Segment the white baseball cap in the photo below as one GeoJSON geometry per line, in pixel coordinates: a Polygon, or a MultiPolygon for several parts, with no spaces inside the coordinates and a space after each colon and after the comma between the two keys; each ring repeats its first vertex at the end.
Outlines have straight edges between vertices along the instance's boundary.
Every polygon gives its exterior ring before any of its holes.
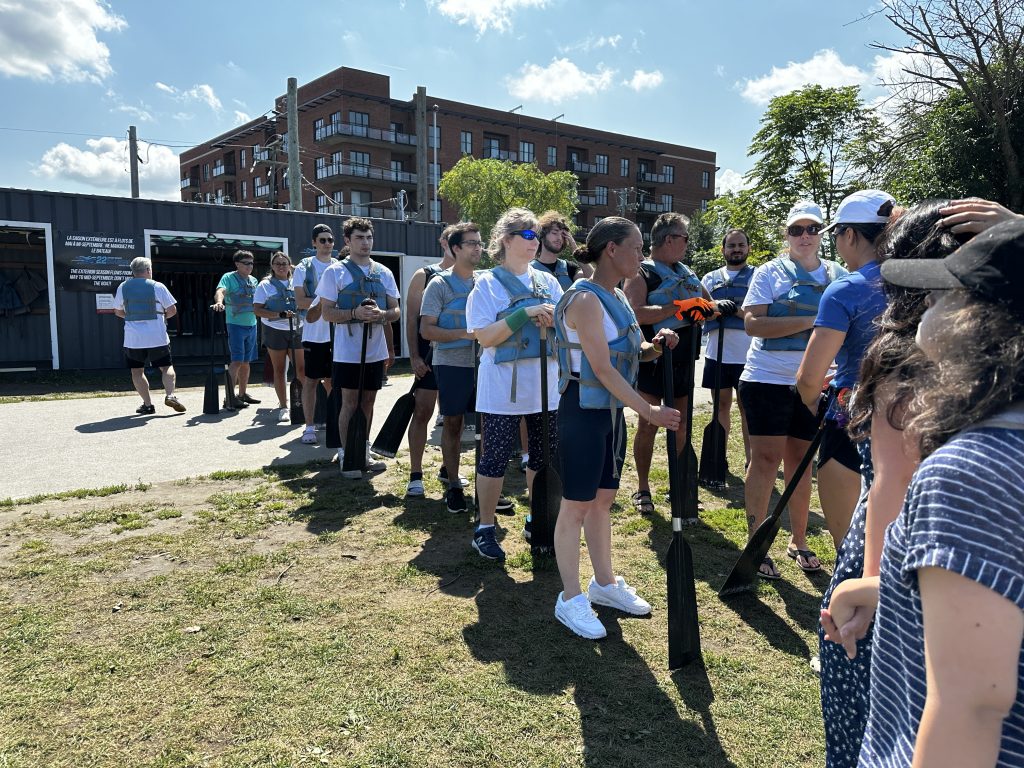
{"type": "Polygon", "coordinates": [[[855,192],[844,198],[839,205],[833,218],[829,225],[824,228],[823,232],[827,232],[842,224],[884,224],[888,222],[889,217],[896,202],[892,196],[881,190],[869,189],[855,192]]]}
{"type": "Polygon", "coordinates": [[[823,223],[823,215],[820,206],[812,200],[799,200],[793,205],[788,214],[786,222],[786,228],[797,221],[804,219],[810,219],[820,224],[823,223]]]}

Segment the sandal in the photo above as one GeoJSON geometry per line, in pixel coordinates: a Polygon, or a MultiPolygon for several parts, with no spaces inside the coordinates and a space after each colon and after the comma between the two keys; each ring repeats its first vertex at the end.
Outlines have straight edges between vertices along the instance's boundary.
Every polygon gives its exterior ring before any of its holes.
{"type": "Polygon", "coordinates": [[[811,558],[817,559],[816,553],[807,549],[799,549],[789,544],[786,552],[788,557],[794,560],[798,566],[806,573],[815,573],[821,571],[822,567],[820,563],[815,567],[806,566],[802,564],[799,558],[803,558],[803,563],[809,563],[811,558]]]}
{"type": "Polygon", "coordinates": [[[651,494],[649,490],[639,490],[632,495],[631,498],[635,511],[643,515],[651,515],[655,514],[656,510],[651,494]]]}
{"type": "Polygon", "coordinates": [[[770,556],[765,556],[758,571],[758,577],[767,580],[780,580],[781,576],[776,567],[773,560],[770,556]],[[769,568],[768,573],[760,569],[769,568]]]}

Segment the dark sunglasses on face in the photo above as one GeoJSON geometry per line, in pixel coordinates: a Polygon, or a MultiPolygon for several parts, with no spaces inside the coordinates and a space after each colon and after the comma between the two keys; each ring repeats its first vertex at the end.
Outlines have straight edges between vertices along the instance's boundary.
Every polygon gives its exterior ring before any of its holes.
{"type": "Polygon", "coordinates": [[[688,234],[680,234],[674,233],[667,236],[666,239],[679,238],[683,240],[688,242],[689,238],[688,234]]]}
{"type": "Polygon", "coordinates": [[[279,261],[273,263],[273,266],[278,267],[289,267],[291,266],[290,262],[279,261]]]}
{"type": "Polygon", "coordinates": [[[319,238],[318,238],[317,242],[321,244],[331,243],[335,242],[333,237],[321,237],[319,238]]]}
{"type": "Polygon", "coordinates": [[[525,240],[531,241],[537,238],[539,234],[534,231],[529,229],[524,230],[516,231],[511,232],[510,235],[515,236],[517,235],[521,237],[525,240]]]}
{"type": "Polygon", "coordinates": [[[819,235],[822,229],[822,225],[813,224],[808,226],[794,224],[789,226],[787,230],[788,235],[794,237],[801,237],[805,232],[812,236],[819,235]]]}

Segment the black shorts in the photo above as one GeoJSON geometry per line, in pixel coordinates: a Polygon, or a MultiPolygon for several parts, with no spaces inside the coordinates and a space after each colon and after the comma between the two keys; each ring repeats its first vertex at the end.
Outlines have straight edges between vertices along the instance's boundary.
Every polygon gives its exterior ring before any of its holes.
{"type": "MultiPolygon", "coordinates": [[[[638,391],[663,399],[664,394],[663,379],[663,358],[660,357],[653,361],[640,363],[636,387],[638,391]]],[[[677,353],[678,347],[673,352],[673,391],[676,398],[687,396],[689,392],[687,377],[687,362],[685,356],[677,353]]]]}
{"type": "Polygon", "coordinates": [[[717,360],[705,358],[701,387],[709,389],[714,389],[716,385],[716,372],[721,366],[721,389],[727,389],[738,388],[740,377],[744,369],[744,364],[719,364],[717,360]]]}
{"type": "Polygon", "coordinates": [[[558,456],[559,475],[562,481],[562,494],[565,499],[584,502],[594,500],[598,489],[619,489],[619,475],[625,458],[626,430],[621,408],[617,410],[613,441],[613,423],[608,409],[584,409],[579,406],[579,384],[571,380],[559,401],[558,414],[558,427],[562,435],[570,439],[561,441],[558,456]]]}
{"type": "Polygon", "coordinates": [[[333,369],[332,346],[331,342],[311,342],[307,341],[302,343],[304,355],[305,374],[307,378],[316,379],[324,379],[331,378],[333,369]]]}
{"type": "Polygon", "coordinates": [[[128,369],[146,368],[147,362],[153,366],[159,368],[172,366],[172,360],[170,346],[166,345],[160,347],[136,349],[123,348],[125,364],[128,369]]]}
{"type": "MultiPolygon", "coordinates": [[[[333,362],[332,388],[358,390],[359,386],[360,365],[356,363],[333,362]]],[[[383,387],[384,369],[385,360],[365,364],[363,375],[363,389],[367,391],[378,391],[383,387]]]]}
{"type": "Polygon", "coordinates": [[[818,428],[817,416],[805,406],[792,386],[787,385],[742,381],[739,384],[739,395],[746,417],[749,434],[753,436],[786,436],[808,441],[812,440],[818,428]]]}
{"type": "Polygon", "coordinates": [[[438,366],[432,369],[432,375],[436,375],[439,407],[442,416],[457,416],[472,412],[475,406],[475,391],[473,369],[469,367],[447,366],[438,366]]]}
{"type": "Polygon", "coordinates": [[[840,427],[838,423],[830,419],[826,419],[818,456],[817,467],[821,467],[830,460],[834,460],[846,468],[859,474],[862,461],[855,443],[851,440],[845,428],[840,427]]]}

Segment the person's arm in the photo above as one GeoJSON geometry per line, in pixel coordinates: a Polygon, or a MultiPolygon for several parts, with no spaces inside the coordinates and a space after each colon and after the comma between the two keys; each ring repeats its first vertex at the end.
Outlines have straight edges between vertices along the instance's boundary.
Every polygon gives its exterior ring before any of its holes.
{"type": "Polygon", "coordinates": [[[386,309],[381,312],[382,316],[381,322],[389,325],[400,320],[401,316],[401,311],[398,297],[388,295],[386,298],[386,309]]]}
{"type": "Polygon", "coordinates": [[[744,307],[744,325],[747,335],[767,339],[783,337],[811,329],[815,319],[815,315],[787,317],[768,317],[769,304],[753,305],[744,307]]]}
{"type": "Polygon", "coordinates": [[[578,279],[582,278],[589,279],[593,276],[594,272],[593,264],[589,263],[581,263],[577,262],[579,267],[577,278],[578,279]]]}
{"type": "Polygon", "coordinates": [[[174,317],[177,313],[177,307],[176,303],[164,307],[164,313],[165,319],[170,319],[174,317]]]}
{"type": "Polygon", "coordinates": [[[424,338],[430,341],[439,342],[454,341],[466,339],[471,339],[475,336],[470,332],[464,329],[451,329],[441,328],[437,325],[438,317],[429,315],[421,315],[421,333],[424,338]]]}
{"type": "Polygon", "coordinates": [[[879,586],[879,576],[848,579],[840,583],[833,592],[830,601],[829,608],[820,610],[820,621],[827,641],[843,645],[849,659],[855,659],[857,650],[856,645],[857,641],[865,636],[872,621],[878,604],[879,586]]]}
{"type": "Polygon", "coordinates": [[[967,198],[953,201],[947,206],[938,211],[945,217],[938,222],[941,226],[948,227],[954,234],[969,233],[977,234],[994,225],[1014,219],[1024,219],[1024,216],[1014,213],[998,203],[978,198],[967,198]]]}
{"type": "Polygon", "coordinates": [[[395,360],[394,337],[393,325],[389,322],[384,322],[384,328],[385,340],[388,354],[388,358],[385,362],[385,373],[393,365],[395,360]]]}
{"type": "MultiPolygon", "coordinates": [[[[304,285],[305,271],[300,265],[296,267],[293,277],[294,293],[297,308],[301,310],[308,310],[314,298],[306,294],[304,285]]],[[[311,263],[310,268],[316,269],[311,263]]]]}
{"type": "Polygon", "coordinates": [[[311,302],[306,314],[306,323],[314,323],[321,319],[322,304],[318,297],[314,297],[311,302]]]}
{"type": "Polygon", "coordinates": [[[577,331],[583,352],[600,382],[609,393],[652,424],[674,430],[678,429],[681,420],[680,412],[672,408],[650,405],[623,377],[611,363],[609,347],[603,331],[603,311],[598,297],[583,292],[575,298],[565,311],[565,322],[577,331]]]}
{"type": "Polygon", "coordinates": [[[811,412],[817,414],[821,390],[827,374],[846,337],[846,332],[820,326],[813,329],[797,373],[796,386],[800,398],[811,412]]]}
{"type": "Polygon", "coordinates": [[[406,302],[405,331],[411,366],[414,373],[419,379],[429,373],[430,368],[419,353],[418,331],[421,324],[420,317],[422,306],[422,300],[426,283],[426,271],[421,268],[414,273],[410,280],[406,302]]]}
{"type": "Polygon", "coordinates": [[[676,315],[677,307],[672,303],[665,305],[648,305],[648,294],[646,281],[641,271],[637,276],[627,279],[624,285],[623,290],[633,309],[638,323],[642,325],[653,325],[676,315]]]}
{"type": "Polygon", "coordinates": [[[224,303],[225,299],[225,288],[219,285],[215,292],[215,299],[212,307],[214,310],[219,312],[225,309],[224,303]]]}
{"type": "Polygon", "coordinates": [[[935,766],[955,766],[959,768],[992,768],[999,754],[1003,722],[1015,703],[1018,689],[1018,666],[1024,632],[1024,613],[1019,606],[982,584],[952,571],[935,567],[925,567],[917,571],[923,621],[927,693],[914,751],[913,768],[931,768],[935,766]]]}

